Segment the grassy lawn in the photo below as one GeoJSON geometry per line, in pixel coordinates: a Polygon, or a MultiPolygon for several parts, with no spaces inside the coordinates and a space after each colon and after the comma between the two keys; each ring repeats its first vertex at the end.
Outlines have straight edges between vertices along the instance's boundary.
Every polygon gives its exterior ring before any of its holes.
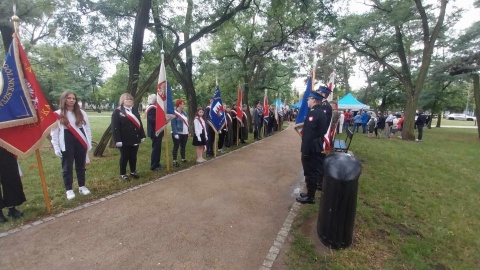
{"type": "MultiPolygon", "coordinates": [[[[92,150],[90,154],[91,162],[87,167],[86,178],[86,185],[91,191],[92,195],[84,196],[78,194],[78,188],[74,172],[74,190],[77,196],[74,200],[67,201],[61,173],[61,160],[54,153],[49,141],[45,141],[40,152],[53,213],[57,213],[93,200],[101,198],[136,185],[162,177],[168,173],[165,169],[159,172],[150,171],[151,140],[147,138],[139,148],[137,164],[137,170],[141,174],[141,179],[131,179],[129,183],[124,183],[119,180],[119,150],[115,148],[107,148],[101,158],[93,157],[92,150]]],[[[6,224],[0,224],[0,232],[34,221],[47,215],[37,164],[36,154],[19,160],[23,173],[22,180],[27,201],[18,208],[24,212],[24,218],[16,221],[10,219],[6,224]]],[[[98,142],[111,120],[111,112],[96,113],[88,112],[89,118],[92,128],[93,141],[98,142]]],[[[196,156],[191,137],[187,143],[186,154],[187,164],[180,162],[180,168],[170,166],[170,173],[195,165],[196,156]]],[[[165,148],[165,141],[162,150],[161,165],[166,169],[165,148]]],[[[168,138],[170,164],[172,160],[171,150],[174,146],[170,135],[168,138]]],[[[238,148],[234,146],[223,150],[232,151],[238,148]]],[[[249,133],[249,141],[253,142],[253,135],[249,133]]],[[[142,121],[146,126],[146,119],[142,114],[142,121]]],[[[4,209],[4,214],[8,213],[4,209]]]]}
{"type": "MultiPolygon", "coordinates": [[[[293,239],[286,255],[286,263],[289,269],[480,269],[480,212],[477,207],[480,203],[480,179],[477,167],[480,159],[480,145],[476,129],[436,129],[424,130],[423,142],[419,143],[402,141],[398,139],[369,139],[365,136],[356,134],[350,148],[363,165],[363,169],[360,181],[354,236],[354,243],[350,248],[325,254],[316,251],[312,240],[302,234],[301,227],[306,221],[317,218],[318,205],[302,206],[300,215],[293,227],[293,239]]],[[[457,123],[467,123],[463,121],[451,121],[457,123]]]]}
{"type": "MultiPolygon", "coordinates": [[[[441,126],[476,126],[476,122],[474,121],[470,121],[454,120],[450,120],[443,118],[441,121],[441,126]]],[[[432,127],[434,127],[435,126],[437,122],[437,118],[433,118],[432,121],[432,127]]]]}

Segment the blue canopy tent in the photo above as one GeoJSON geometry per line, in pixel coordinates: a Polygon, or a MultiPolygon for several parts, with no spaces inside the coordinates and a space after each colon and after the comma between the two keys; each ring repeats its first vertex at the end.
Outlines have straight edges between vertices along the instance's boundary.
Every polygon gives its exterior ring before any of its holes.
{"type": "Polygon", "coordinates": [[[300,108],[302,104],[302,100],[300,100],[294,104],[290,105],[290,109],[291,108],[297,109],[300,108]]]}
{"type": "Polygon", "coordinates": [[[363,109],[367,110],[371,107],[367,105],[362,103],[355,98],[350,92],[349,94],[348,94],[339,100],[338,105],[338,109],[340,110],[344,110],[349,109],[353,111],[358,111],[363,109]]]}

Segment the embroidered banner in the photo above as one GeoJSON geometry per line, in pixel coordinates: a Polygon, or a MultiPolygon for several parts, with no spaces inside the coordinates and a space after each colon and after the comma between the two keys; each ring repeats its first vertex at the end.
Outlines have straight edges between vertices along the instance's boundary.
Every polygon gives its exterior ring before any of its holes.
{"type": "Polygon", "coordinates": [[[17,42],[13,41],[10,46],[9,50],[1,70],[0,83],[0,128],[6,128],[20,125],[36,123],[37,121],[37,117],[35,108],[31,100],[32,91],[28,83],[25,79],[21,64],[17,42]]]}

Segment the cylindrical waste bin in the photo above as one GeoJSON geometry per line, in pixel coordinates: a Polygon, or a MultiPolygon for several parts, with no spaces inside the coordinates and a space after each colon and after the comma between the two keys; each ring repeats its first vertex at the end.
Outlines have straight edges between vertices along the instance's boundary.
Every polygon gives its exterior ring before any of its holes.
{"type": "Polygon", "coordinates": [[[356,207],[358,186],[358,181],[362,169],[361,164],[354,156],[344,153],[335,153],[326,157],[324,162],[325,176],[323,183],[323,193],[320,198],[319,211],[317,225],[317,235],[323,244],[334,249],[345,248],[351,245],[353,236],[354,223],[356,211],[356,207]]]}

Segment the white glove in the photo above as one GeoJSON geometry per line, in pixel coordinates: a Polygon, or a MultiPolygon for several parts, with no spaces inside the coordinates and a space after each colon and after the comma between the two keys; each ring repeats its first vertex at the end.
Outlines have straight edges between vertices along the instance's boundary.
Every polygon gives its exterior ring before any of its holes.
{"type": "Polygon", "coordinates": [[[116,144],[116,147],[122,147],[123,143],[121,142],[116,142],[115,146],[116,144]]]}
{"type": "Polygon", "coordinates": [[[145,138],[143,138],[142,137],[141,142],[144,142],[145,138]]]}
{"type": "Polygon", "coordinates": [[[178,135],[174,135],[175,140],[176,139],[179,139],[179,135],[177,134],[178,135]]]}
{"type": "Polygon", "coordinates": [[[61,158],[62,157],[62,153],[61,150],[56,150],[55,153],[56,156],[61,158]]]}
{"type": "Polygon", "coordinates": [[[200,136],[197,136],[198,141],[201,142],[202,141],[200,136]]]}

